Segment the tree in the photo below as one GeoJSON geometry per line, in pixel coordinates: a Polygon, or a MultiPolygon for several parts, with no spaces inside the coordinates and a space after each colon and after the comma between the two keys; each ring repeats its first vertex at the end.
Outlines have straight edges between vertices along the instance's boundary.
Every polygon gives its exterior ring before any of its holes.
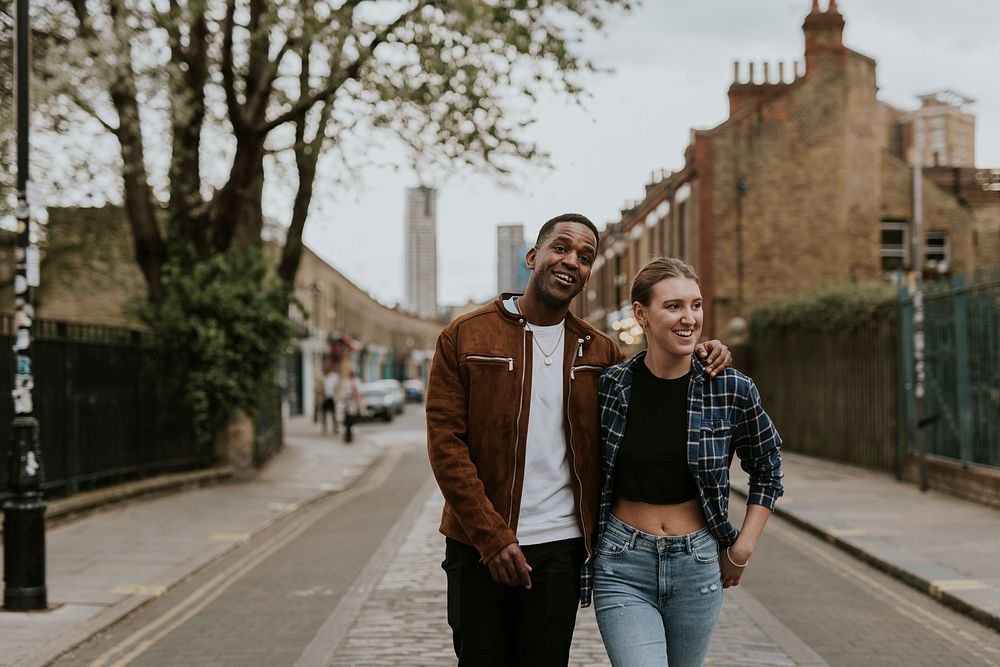
{"type": "MultiPolygon", "coordinates": [[[[531,118],[528,104],[543,87],[579,98],[583,75],[595,68],[578,51],[584,32],[602,26],[602,15],[611,7],[629,8],[631,0],[398,0],[47,0],[38,5],[35,30],[46,40],[46,55],[40,71],[45,90],[40,110],[49,123],[80,123],[84,113],[116,138],[120,154],[120,192],[149,294],[148,318],[157,327],[164,311],[186,316],[169,290],[190,284],[169,278],[195,274],[198,266],[235,253],[252,256],[261,246],[262,200],[267,174],[292,163],[297,177],[284,246],[272,275],[289,295],[302,254],[302,241],[320,160],[352,138],[386,135],[403,142],[423,162],[464,166],[505,175],[521,161],[545,159],[539,148],[523,139],[522,131],[531,118]]],[[[227,271],[200,271],[222,280],[247,278],[227,271]]],[[[240,407],[238,399],[211,409],[225,410],[240,407]]],[[[250,271],[255,280],[269,280],[265,274],[250,271]]],[[[267,298],[264,310],[280,302],[267,298]]]]}

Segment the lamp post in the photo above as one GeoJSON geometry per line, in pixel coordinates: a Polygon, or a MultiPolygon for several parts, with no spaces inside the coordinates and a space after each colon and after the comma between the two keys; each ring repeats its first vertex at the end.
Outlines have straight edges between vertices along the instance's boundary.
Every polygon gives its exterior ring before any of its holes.
{"type": "Polygon", "coordinates": [[[17,161],[16,197],[17,243],[15,250],[15,315],[14,350],[16,366],[12,396],[14,407],[10,446],[7,457],[7,486],[10,496],[4,506],[4,609],[10,611],[40,610],[47,608],[47,590],[45,582],[45,507],[41,490],[42,472],[38,422],[34,416],[32,399],[33,379],[30,351],[33,315],[32,289],[38,285],[39,260],[37,250],[31,243],[31,218],[28,198],[29,104],[29,27],[28,0],[16,0],[16,40],[15,44],[17,161]]]}
{"type": "Polygon", "coordinates": [[[619,229],[616,229],[613,235],[613,243],[615,266],[614,284],[615,288],[615,312],[619,311],[622,306],[622,287],[625,281],[625,277],[621,274],[621,259],[627,249],[627,239],[626,234],[619,229]]]}

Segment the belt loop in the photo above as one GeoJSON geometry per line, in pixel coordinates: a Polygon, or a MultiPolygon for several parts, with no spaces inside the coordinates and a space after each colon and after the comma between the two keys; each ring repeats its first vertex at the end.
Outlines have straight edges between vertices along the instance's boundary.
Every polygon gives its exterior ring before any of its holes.
{"type": "Polygon", "coordinates": [[[632,550],[635,548],[635,542],[639,533],[639,529],[633,529],[633,533],[629,541],[629,549],[632,550]]]}
{"type": "Polygon", "coordinates": [[[685,535],[685,549],[687,554],[691,554],[693,552],[691,534],[689,533],[685,535]]]}

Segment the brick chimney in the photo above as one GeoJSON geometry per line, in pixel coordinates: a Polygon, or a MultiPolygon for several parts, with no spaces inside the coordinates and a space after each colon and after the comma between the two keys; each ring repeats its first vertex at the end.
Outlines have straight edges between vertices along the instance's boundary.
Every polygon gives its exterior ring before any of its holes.
{"type": "Polygon", "coordinates": [[[845,21],[838,8],[836,0],[830,0],[826,12],[820,10],[818,0],[812,0],[812,8],[804,21],[806,73],[807,77],[820,71],[844,67],[847,61],[847,51],[843,43],[843,32],[845,21]]]}
{"type": "Polygon", "coordinates": [[[778,91],[786,88],[798,78],[798,74],[794,65],[789,68],[792,76],[791,81],[786,80],[786,69],[783,63],[778,63],[776,80],[772,75],[773,70],[768,62],[763,62],[763,80],[758,82],[756,63],[750,61],[746,69],[747,75],[745,80],[742,76],[743,69],[738,61],[734,63],[734,73],[733,82],[729,88],[728,93],[731,117],[747,107],[755,106],[763,99],[778,91]]]}

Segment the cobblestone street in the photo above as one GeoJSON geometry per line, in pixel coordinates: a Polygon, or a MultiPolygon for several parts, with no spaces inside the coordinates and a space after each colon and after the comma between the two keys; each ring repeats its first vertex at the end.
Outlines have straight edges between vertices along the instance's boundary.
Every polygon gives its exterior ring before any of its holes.
{"type": "MultiPolygon", "coordinates": [[[[442,500],[436,491],[425,502],[419,517],[350,628],[332,663],[338,666],[411,666],[436,667],[455,663],[445,608],[445,576],[439,565],[443,555],[443,537],[436,531],[442,500]]],[[[743,590],[728,591],[707,663],[712,666],[799,665],[822,665],[826,664],[785,630],[743,590]]],[[[570,662],[575,667],[601,667],[610,665],[600,637],[593,611],[592,607],[580,611],[570,662]]]]}

